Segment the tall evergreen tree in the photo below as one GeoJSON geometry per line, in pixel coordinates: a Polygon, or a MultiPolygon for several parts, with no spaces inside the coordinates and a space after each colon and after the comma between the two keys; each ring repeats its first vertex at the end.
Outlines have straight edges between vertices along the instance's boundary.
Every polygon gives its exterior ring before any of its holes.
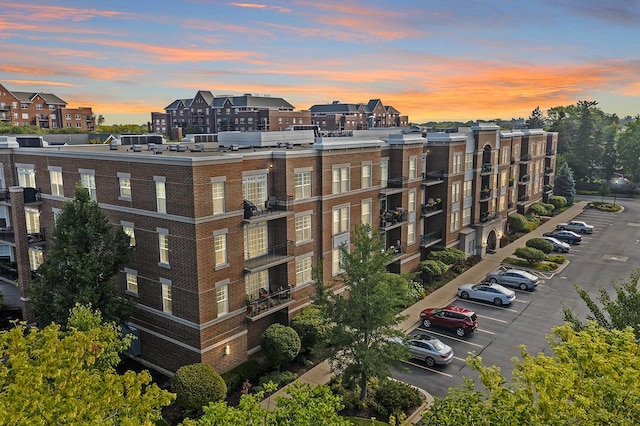
{"type": "Polygon", "coordinates": [[[328,356],[333,370],[338,374],[343,373],[347,381],[352,383],[359,382],[362,400],[366,399],[368,379],[375,377],[383,378],[389,376],[390,366],[396,365],[399,358],[406,357],[406,349],[390,338],[404,336],[396,327],[403,318],[398,314],[400,306],[405,302],[408,286],[406,279],[399,286],[397,277],[387,272],[386,267],[393,255],[384,249],[383,243],[377,232],[370,236],[370,228],[366,225],[359,225],[356,229],[351,252],[344,246],[340,248],[342,273],[340,277],[346,289],[345,295],[335,296],[329,287],[323,285],[321,277],[317,277],[318,296],[316,302],[321,308],[325,316],[333,322],[334,326],[327,335],[328,344],[322,346],[327,350],[322,354],[328,356]]]}
{"type": "Polygon", "coordinates": [[[619,164],[623,167],[624,173],[627,176],[635,183],[640,182],[640,115],[637,115],[634,120],[627,123],[624,130],[617,135],[616,147],[619,155],[619,164]]]}
{"type": "Polygon", "coordinates": [[[576,194],[575,185],[572,175],[567,162],[564,162],[560,168],[555,178],[554,185],[553,194],[558,196],[562,196],[566,198],[568,205],[572,205],[576,194]]]}
{"type": "Polygon", "coordinates": [[[129,315],[131,304],[117,293],[113,277],[124,267],[130,256],[129,238],[120,228],[116,229],[109,223],[96,202],[90,199],[88,190],[78,185],[75,192],[75,198],[64,204],[56,222],[51,249],[46,252],[43,264],[37,270],[36,277],[31,286],[31,298],[38,323],[43,326],[53,321],[62,325],[66,324],[69,311],[75,304],[90,305],[101,311],[106,322],[120,322],[129,315]]]}
{"type": "Polygon", "coordinates": [[[527,125],[529,129],[541,129],[545,127],[545,122],[543,114],[538,105],[532,112],[527,121],[527,125]]]}

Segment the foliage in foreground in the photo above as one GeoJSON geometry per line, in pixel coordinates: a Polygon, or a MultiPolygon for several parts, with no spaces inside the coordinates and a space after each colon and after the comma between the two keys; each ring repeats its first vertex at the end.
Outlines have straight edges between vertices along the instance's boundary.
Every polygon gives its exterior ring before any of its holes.
{"type": "Polygon", "coordinates": [[[640,417],[640,389],[637,385],[637,378],[640,373],[640,348],[630,327],[624,330],[606,330],[592,322],[588,324],[580,331],[575,331],[569,323],[555,329],[549,339],[553,353],[552,357],[541,353],[533,357],[522,345],[520,358],[514,358],[513,384],[509,385],[497,367],[484,367],[480,357],[468,357],[467,362],[480,373],[480,380],[485,390],[476,389],[474,381],[468,378],[461,389],[452,389],[444,399],[437,399],[433,407],[425,413],[423,420],[425,424],[442,425],[467,424],[480,425],[579,425],[635,425],[640,417]]]}
{"type": "MultiPolygon", "coordinates": [[[[276,397],[276,407],[263,408],[260,404],[264,397],[264,392],[248,395],[243,395],[237,407],[229,407],[226,402],[210,403],[204,410],[204,415],[196,420],[185,420],[183,426],[230,426],[243,425],[266,426],[314,426],[318,425],[341,426],[347,426],[352,424],[337,414],[342,408],[340,398],[332,394],[327,386],[312,386],[298,382],[296,382],[286,388],[286,396],[276,397]]],[[[265,387],[267,391],[275,391],[275,385],[265,387]]]]}
{"type": "Polygon", "coordinates": [[[0,352],[3,358],[0,368],[0,417],[2,424],[15,425],[47,424],[120,425],[149,425],[161,418],[160,408],[171,403],[173,395],[154,384],[148,372],[137,373],[130,371],[121,376],[113,369],[119,360],[117,353],[124,347],[128,347],[130,340],[121,338],[119,328],[114,324],[102,324],[99,312],[92,312],[88,307],[76,307],[72,313],[67,331],[62,331],[59,325],[51,324],[43,329],[21,325],[0,333],[0,352]]]}
{"type": "Polygon", "coordinates": [[[227,387],[225,382],[212,366],[202,363],[197,363],[180,367],[173,378],[171,384],[171,389],[176,395],[176,401],[179,405],[188,410],[197,410],[211,402],[216,402],[225,399],[227,392],[227,387]]]}

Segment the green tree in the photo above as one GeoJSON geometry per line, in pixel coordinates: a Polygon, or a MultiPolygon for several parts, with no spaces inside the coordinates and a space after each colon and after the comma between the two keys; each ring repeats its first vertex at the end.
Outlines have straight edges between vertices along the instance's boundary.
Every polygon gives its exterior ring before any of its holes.
{"type": "Polygon", "coordinates": [[[317,295],[316,302],[327,318],[333,322],[334,326],[328,334],[328,340],[323,355],[328,356],[333,371],[339,374],[344,373],[345,379],[349,382],[359,381],[362,401],[366,399],[368,380],[373,377],[383,378],[389,376],[391,365],[396,365],[398,359],[407,355],[404,346],[389,339],[394,336],[403,336],[397,327],[402,318],[398,313],[398,308],[406,299],[408,284],[400,287],[395,280],[390,280],[385,266],[391,261],[393,254],[386,250],[380,237],[376,232],[369,236],[370,228],[366,225],[358,225],[355,230],[353,244],[350,251],[344,245],[340,248],[342,273],[339,278],[345,286],[345,295],[335,296],[330,287],[324,287],[321,275],[316,277],[317,295]]]}
{"type": "Polygon", "coordinates": [[[549,340],[553,352],[551,356],[540,353],[533,357],[522,345],[520,358],[514,358],[513,384],[509,385],[497,367],[483,367],[481,357],[468,357],[467,362],[480,373],[480,380],[485,390],[476,389],[474,381],[467,379],[463,388],[450,391],[444,399],[436,399],[435,404],[423,415],[423,423],[431,425],[451,425],[455,424],[492,425],[635,425],[640,417],[640,389],[637,385],[637,377],[640,372],[640,348],[631,329],[608,331],[591,322],[581,331],[574,330],[570,324],[555,328],[549,340]]]}
{"type": "Polygon", "coordinates": [[[554,184],[554,188],[553,192],[554,196],[561,196],[565,198],[568,205],[572,205],[576,194],[575,185],[572,174],[570,170],[567,162],[564,162],[560,168],[555,178],[554,184]]]}
{"type": "Polygon", "coordinates": [[[321,310],[314,306],[307,306],[302,309],[300,313],[291,320],[291,326],[297,333],[301,341],[302,348],[306,350],[311,350],[320,342],[324,340],[332,325],[322,314],[321,310]]]}
{"type": "MultiPolygon", "coordinates": [[[[640,277],[640,272],[636,269],[631,274],[629,280],[612,283],[615,293],[615,299],[610,295],[608,288],[602,287],[599,290],[599,295],[597,299],[600,303],[600,306],[591,298],[587,292],[575,286],[576,291],[586,304],[591,314],[587,318],[588,321],[594,321],[600,326],[608,330],[622,330],[628,327],[632,328],[637,337],[640,338],[640,292],[638,289],[637,284],[640,277]]],[[[584,329],[586,325],[568,308],[563,309],[565,320],[571,322],[577,331],[584,329]]]]}
{"type": "Polygon", "coordinates": [[[543,129],[545,126],[545,122],[543,114],[538,105],[532,112],[527,121],[527,125],[529,129],[543,129]]]}
{"type": "Polygon", "coordinates": [[[217,402],[225,399],[227,392],[227,387],[225,382],[212,366],[202,363],[197,363],[180,367],[173,378],[171,384],[171,389],[176,395],[176,401],[179,405],[188,410],[197,410],[212,402],[217,402]]]}
{"type": "MultiPolygon", "coordinates": [[[[264,396],[264,391],[253,395],[243,395],[237,407],[229,406],[226,402],[212,403],[204,409],[204,415],[196,420],[189,419],[184,422],[183,426],[226,426],[247,425],[262,426],[315,426],[319,425],[338,426],[348,426],[352,424],[337,414],[343,407],[338,396],[333,395],[327,386],[315,386],[296,382],[286,388],[286,395],[276,398],[275,407],[263,408],[260,404],[264,396]]],[[[274,391],[276,386],[269,386],[266,391],[274,391]]]]}
{"type": "Polygon", "coordinates": [[[566,205],[567,201],[565,197],[556,195],[553,195],[549,197],[549,203],[553,205],[556,209],[560,209],[566,205]]]}
{"type": "Polygon", "coordinates": [[[508,223],[509,229],[515,232],[527,232],[527,220],[524,215],[517,213],[512,214],[508,215],[508,223]]]}
{"type": "Polygon", "coordinates": [[[640,114],[632,121],[628,122],[622,132],[617,135],[616,148],[619,155],[619,164],[623,167],[624,173],[627,176],[635,183],[640,182],[640,114]]]}
{"type": "Polygon", "coordinates": [[[119,228],[115,229],[109,223],[96,202],[91,201],[88,190],[77,185],[74,199],[65,203],[57,219],[53,235],[52,248],[48,250],[32,284],[30,294],[36,316],[40,325],[45,325],[52,321],[62,325],[66,324],[69,310],[77,303],[89,304],[101,311],[106,321],[120,322],[128,315],[131,303],[118,295],[113,278],[124,266],[130,257],[129,237],[119,228]]]}
{"type": "Polygon", "coordinates": [[[262,337],[261,346],[263,351],[272,364],[275,369],[279,370],[282,362],[292,360],[299,354],[301,347],[301,341],[296,331],[293,328],[276,323],[269,326],[262,337]]]}
{"type": "Polygon", "coordinates": [[[534,248],[539,250],[546,254],[550,254],[553,250],[553,245],[548,241],[543,238],[532,238],[526,241],[526,247],[534,248]]]}
{"type": "Polygon", "coordinates": [[[546,259],[546,254],[542,251],[536,248],[530,247],[520,247],[515,250],[514,254],[518,257],[527,261],[530,265],[534,265],[546,259]]]}
{"type": "Polygon", "coordinates": [[[150,424],[161,418],[161,407],[169,404],[174,396],[153,384],[150,374],[146,371],[139,373],[128,371],[122,376],[113,369],[118,360],[117,351],[130,345],[130,339],[121,337],[120,328],[113,323],[103,323],[98,312],[91,312],[90,308],[77,306],[72,310],[67,331],[62,331],[58,324],[51,324],[42,329],[21,324],[7,331],[0,332],[0,352],[3,356],[0,366],[0,419],[4,425],[59,424],[108,425],[131,425],[150,424]]]}

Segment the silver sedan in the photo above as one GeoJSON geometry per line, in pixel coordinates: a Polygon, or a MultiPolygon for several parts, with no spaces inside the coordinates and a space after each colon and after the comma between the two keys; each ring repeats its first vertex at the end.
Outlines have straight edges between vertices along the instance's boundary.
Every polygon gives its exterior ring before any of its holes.
{"type": "Polygon", "coordinates": [[[516,298],[514,291],[506,288],[498,284],[484,283],[478,284],[464,284],[459,287],[457,295],[463,299],[475,299],[493,303],[497,306],[508,305],[516,298]]]}

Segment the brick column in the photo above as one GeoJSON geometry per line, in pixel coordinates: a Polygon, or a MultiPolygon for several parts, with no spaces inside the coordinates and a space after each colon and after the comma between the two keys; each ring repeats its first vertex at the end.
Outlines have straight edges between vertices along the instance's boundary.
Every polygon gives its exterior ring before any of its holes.
{"type": "Polygon", "coordinates": [[[28,249],[28,238],[27,234],[25,212],[23,187],[14,186],[9,188],[11,203],[11,224],[14,231],[15,245],[15,254],[16,268],[18,272],[18,282],[20,290],[21,301],[23,302],[23,319],[29,323],[33,323],[35,319],[32,309],[29,297],[29,292],[31,281],[31,272],[28,249]]]}

